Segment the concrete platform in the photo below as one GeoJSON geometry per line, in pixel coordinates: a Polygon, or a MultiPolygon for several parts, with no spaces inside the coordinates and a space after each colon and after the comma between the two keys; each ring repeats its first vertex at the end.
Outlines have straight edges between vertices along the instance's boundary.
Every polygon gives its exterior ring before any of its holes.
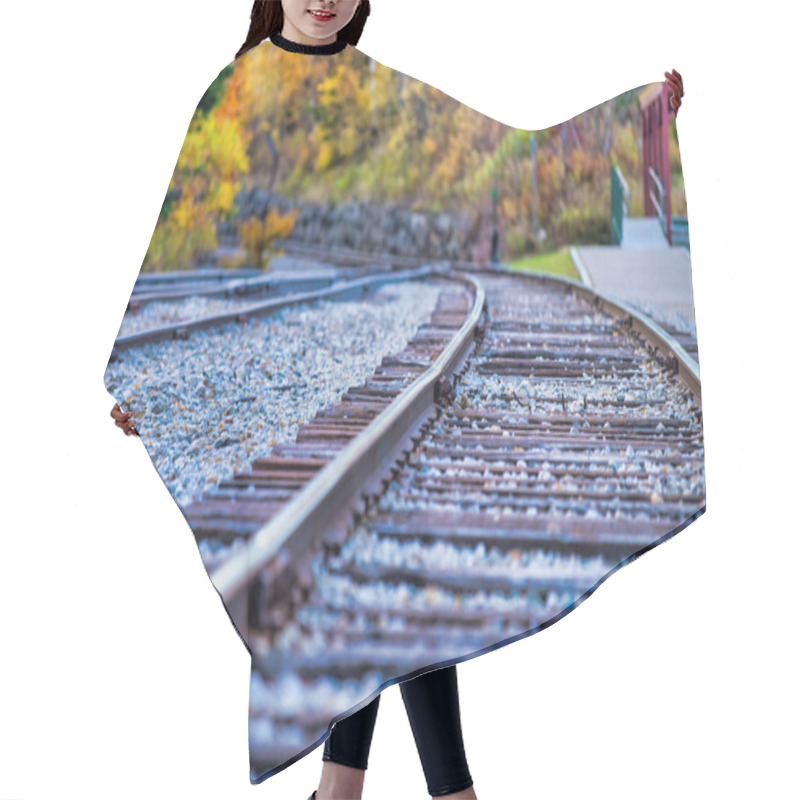
{"type": "Polygon", "coordinates": [[[666,322],[672,327],[696,335],[690,256],[684,247],[642,246],[635,247],[599,246],[579,246],[571,248],[572,256],[583,282],[611,296],[627,302],[659,322],[666,322]]]}
{"type": "Polygon", "coordinates": [[[621,247],[626,248],[669,248],[669,243],[661,228],[658,218],[654,217],[644,217],[634,218],[624,217],[622,221],[622,238],[621,247]]]}

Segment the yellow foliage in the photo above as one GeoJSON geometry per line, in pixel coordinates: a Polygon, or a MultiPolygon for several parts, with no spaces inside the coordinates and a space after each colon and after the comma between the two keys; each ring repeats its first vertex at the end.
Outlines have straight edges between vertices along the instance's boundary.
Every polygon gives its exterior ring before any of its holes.
{"type": "Polygon", "coordinates": [[[223,212],[227,212],[231,210],[236,195],[240,187],[240,183],[227,180],[221,180],[217,185],[211,188],[208,197],[208,206],[223,212]]]}
{"type": "Polygon", "coordinates": [[[323,142],[319,144],[315,165],[315,169],[318,171],[324,171],[329,165],[333,156],[333,146],[328,142],[323,142]]]}
{"type": "MultiPolygon", "coordinates": [[[[203,249],[216,246],[216,224],[233,216],[236,195],[241,186],[258,187],[311,202],[335,202],[366,198],[377,204],[398,204],[406,208],[433,209],[479,215],[491,204],[489,188],[498,185],[500,229],[525,241],[532,211],[530,133],[507,126],[424,83],[368,59],[333,64],[327,59],[291,58],[277,48],[256,48],[237,61],[216,106],[209,111],[198,109],[188,132],[147,257],[155,269],[191,266],[203,249]]],[[[553,234],[561,230],[592,236],[607,203],[610,156],[615,157],[630,186],[632,207],[641,202],[641,125],[638,110],[612,100],[571,119],[563,150],[559,125],[536,133],[536,207],[539,224],[553,234]]],[[[271,255],[273,240],[289,236],[294,225],[294,214],[281,215],[271,208],[264,219],[250,218],[237,224],[249,260],[263,266],[271,255]]],[[[675,208],[683,203],[675,123],[670,124],[670,146],[675,208]]]]}
{"type": "Polygon", "coordinates": [[[247,254],[247,259],[256,266],[260,266],[262,254],[265,246],[263,221],[258,216],[253,216],[238,224],[238,230],[240,242],[247,254]]]}
{"type": "Polygon", "coordinates": [[[265,220],[257,216],[252,216],[246,220],[239,223],[238,230],[241,243],[247,254],[247,261],[260,268],[263,264],[265,251],[269,249],[273,241],[288,237],[291,233],[300,210],[299,206],[286,214],[281,214],[273,208],[269,209],[265,220]]]}
{"type": "Polygon", "coordinates": [[[273,209],[269,209],[265,225],[265,235],[268,246],[276,239],[289,237],[294,227],[297,218],[300,212],[300,208],[296,207],[283,216],[273,209]]]}
{"type": "Polygon", "coordinates": [[[247,151],[248,138],[245,134],[239,97],[243,77],[234,71],[221,104],[207,113],[198,107],[190,125],[170,183],[168,197],[172,198],[170,207],[163,209],[145,258],[146,268],[161,270],[187,269],[195,266],[198,256],[217,247],[216,227],[221,218],[232,210],[235,196],[240,187],[239,178],[249,170],[247,151]]]}

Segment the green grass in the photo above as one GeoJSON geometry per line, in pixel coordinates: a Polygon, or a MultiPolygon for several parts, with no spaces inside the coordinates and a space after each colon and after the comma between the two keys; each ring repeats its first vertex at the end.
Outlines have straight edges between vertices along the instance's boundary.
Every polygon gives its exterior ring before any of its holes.
{"type": "Polygon", "coordinates": [[[571,258],[568,247],[564,247],[554,252],[531,256],[513,261],[507,262],[510,267],[526,271],[542,272],[567,277],[578,281],[582,280],[571,258]]]}

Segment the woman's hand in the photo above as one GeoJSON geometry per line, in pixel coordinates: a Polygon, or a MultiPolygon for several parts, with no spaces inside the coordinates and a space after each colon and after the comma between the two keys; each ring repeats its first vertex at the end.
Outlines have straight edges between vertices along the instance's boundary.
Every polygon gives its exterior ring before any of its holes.
{"type": "Polygon", "coordinates": [[[135,421],[131,419],[132,412],[122,412],[122,411],[118,403],[115,403],[111,411],[111,415],[115,420],[115,424],[124,431],[126,435],[134,435],[139,436],[139,434],[135,427],[135,421]]]}
{"type": "Polygon", "coordinates": [[[682,77],[674,68],[671,73],[665,71],[666,80],[668,87],[672,92],[670,100],[670,104],[674,111],[676,118],[684,93],[682,77]]]}

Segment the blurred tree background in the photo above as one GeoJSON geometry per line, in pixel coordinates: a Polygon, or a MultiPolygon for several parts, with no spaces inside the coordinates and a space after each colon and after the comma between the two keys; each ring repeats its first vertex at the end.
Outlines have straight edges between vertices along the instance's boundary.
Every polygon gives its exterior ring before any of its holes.
{"type": "MultiPolygon", "coordinates": [[[[631,189],[631,217],[643,214],[641,124],[637,87],[556,126],[533,133],[501,124],[433,87],[368,59],[342,59],[332,67],[326,59],[291,58],[278,48],[262,47],[252,50],[220,72],[199,103],[191,121],[145,260],[144,270],[190,269],[200,255],[217,247],[217,222],[234,220],[249,256],[260,259],[273,238],[291,233],[293,215],[237,220],[236,194],[243,189],[262,188],[309,202],[330,203],[359,200],[416,210],[467,212],[477,217],[492,215],[491,187],[498,186],[498,221],[508,259],[555,251],[567,244],[610,243],[610,164],[617,163],[631,189]],[[544,235],[533,236],[530,135],[536,138],[537,217],[544,235]]],[[[674,118],[670,126],[673,214],[687,213],[674,118]]]]}

